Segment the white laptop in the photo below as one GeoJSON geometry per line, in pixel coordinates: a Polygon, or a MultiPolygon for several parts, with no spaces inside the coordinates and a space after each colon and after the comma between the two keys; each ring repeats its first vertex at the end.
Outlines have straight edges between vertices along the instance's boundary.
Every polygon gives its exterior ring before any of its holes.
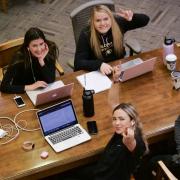
{"type": "Polygon", "coordinates": [[[62,81],[55,81],[55,82],[48,85],[48,87],[31,91],[26,91],[27,94],[34,105],[36,106],[51,102],[56,100],[64,98],[69,97],[72,95],[74,83],[69,84],[65,85],[64,84],[62,81]]]}
{"type": "Polygon", "coordinates": [[[67,100],[52,106],[46,108],[37,112],[37,114],[43,135],[46,140],[56,152],[59,152],[77,145],[82,143],[91,139],[90,135],[82,127],[78,122],[74,107],[70,98],[67,100]]]}
{"type": "Polygon", "coordinates": [[[155,63],[157,59],[157,57],[153,57],[153,58],[143,61],[143,60],[139,58],[129,61],[125,63],[121,64],[121,72],[119,80],[122,82],[123,82],[136,77],[151,71],[153,71],[155,63]]]}

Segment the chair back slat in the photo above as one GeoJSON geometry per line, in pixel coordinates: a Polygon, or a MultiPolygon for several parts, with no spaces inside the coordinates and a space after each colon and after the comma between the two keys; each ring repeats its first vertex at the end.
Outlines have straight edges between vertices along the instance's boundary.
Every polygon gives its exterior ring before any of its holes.
{"type": "Polygon", "coordinates": [[[158,161],[158,165],[156,177],[156,180],[178,180],[167,167],[164,163],[163,161],[158,161]]]}
{"type": "Polygon", "coordinates": [[[7,65],[9,64],[12,59],[12,58],[15,53],[21,46],[23,44],[24,38],[20,38],[12,40],[11,40],[4,43],[0,44],[0,67],[2,68],[7,65]]]}

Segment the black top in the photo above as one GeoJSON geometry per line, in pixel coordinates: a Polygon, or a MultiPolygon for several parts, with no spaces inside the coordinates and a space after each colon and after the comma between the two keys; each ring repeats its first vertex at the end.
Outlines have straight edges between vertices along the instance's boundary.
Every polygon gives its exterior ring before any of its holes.
{"type": "MultiPolygon", "coordinates": [[[[94,70],[98,70],[103,62],[108,62],[119,59],[124,57],[125,53],[125,49],[119,57],[114,53],[113,41],[111,29],[104,35],[100,35],[99,38],[101,45],[101,50],[103,57],[101,60],[96,57],[93,50],[91,49],[90,42],[90,28],[89,26],[85,28],[81,31],[76,49],[74,65],[74,70],[82,70],[80,69],[92,71],[94,70]]],[[[147,15],[143,14],[134,14],[132,20],[128,21],[123,18],[119,16],[118,17],[114,16],[119,26],[122,33],[123,34],[130,30],[141,27],[146,26],[149,21],[149,17],[147,15]]]]}
{"type": "Polygon", "coordinates": [[[114,135],[106,147],[101,159],[100,160],[95,170],[95,180],[129,180],[131,175],[136,169],[137,168],[141,158],[143,155],[146,149],[145,144],[142,138],[141,139],[141,134],[140,132],[135,136],[136,142],[136,146],[133,152],[130,152],[124,144],[123,144],[121,135],[115,134],[114,135]]]}
{"type": "Polygon", "coordinates": [[[41,80],[39,81],[44,81],[47,83],[51,83],[55,81],[55,61],[49,53],[46,56],[44,60],[45,64],[42,68],[39,63],[37,58],[33,57],[32,58],[32,69],[31,67],[25,68],[24,59],[24,58],[23,54],[19,51],[18,51],[13,58],[11,65],[10,64],[2,80],[0,89],[2,92],[9,93],[24,93],[25,91],[25,85],[29,85],[34,83],[36,81],[41,80]]]}

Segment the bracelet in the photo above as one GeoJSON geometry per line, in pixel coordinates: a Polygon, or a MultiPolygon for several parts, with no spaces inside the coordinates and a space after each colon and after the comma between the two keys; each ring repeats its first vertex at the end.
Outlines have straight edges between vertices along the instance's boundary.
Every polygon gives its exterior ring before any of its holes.
{"type": "Polygon", "coordinates": [[[22,149],[26,151],[30,151],[30,150],[34,149],[35,145],[32,141],[25,141],[22,146],[22,149]]]}

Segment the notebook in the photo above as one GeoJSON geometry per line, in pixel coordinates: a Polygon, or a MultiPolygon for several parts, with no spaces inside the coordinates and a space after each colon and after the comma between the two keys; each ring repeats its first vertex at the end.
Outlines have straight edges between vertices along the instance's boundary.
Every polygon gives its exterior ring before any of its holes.
{"type": "Polygon", "coordinates": [[[64,98],[69,97],[72,95],[74,83],[69,84],[65,85],[64,84],[62,81],[56,81],[56,82],[49,84],[48,87],[41,89],[39,89],[31,91],[26,91],[26,93],[29,97],[33,104],[36,106],[51,102],[56,100],[64,98]]]}
{"type": "Polygon", "coordinates": [[[37,114],[39,122],[41,127],[42,133],[44,137],[46,140],[55,151],[55,152],[59,152],[77,145],[87,141],[91,139],[90,135],[82,127],[78,122],[74,107],[71,98],[67,100],[57,104],[38,111],[37,114]]]}
{"type": "Polygon", "coordinates": [[[121,69],[122,69],[119,80],[122,82],[123,82],[136,77],[151,71],[153,71],[155,63],[157,59],[157,57],[153,57],[153,58],[143,61],[142,59],[138,58],[127,62],[123,64],[121,64],[121,69]]]}
{"type": "Polygon", "coordinates": [[[98,71],[94,71],[80,75],[76,77],[77,79],[83,87],[87,90],[94,90],[95,93],[99,93],[100,92],[111,88],[112,82],[106,75],[104,75],[98,71]]]}

